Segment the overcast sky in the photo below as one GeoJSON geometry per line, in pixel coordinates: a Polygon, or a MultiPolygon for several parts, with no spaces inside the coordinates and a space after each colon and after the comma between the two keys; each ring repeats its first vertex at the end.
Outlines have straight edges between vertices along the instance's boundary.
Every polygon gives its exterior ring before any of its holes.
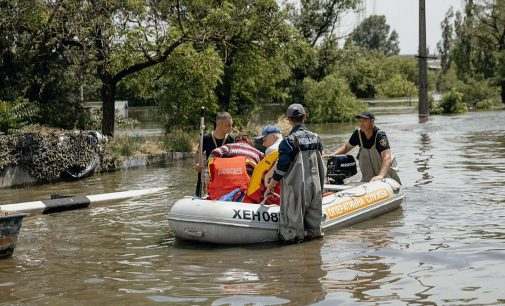
{"type": "MultiPolygon", "coordinates": [[[[387,22],[399,35],[401,54],[416,54],[418,49],[418,12],[419,0],[366,0],[366,16],[373,14],[385,15],[387,22]]],[[[444,17],[448,9],[452,6],[459,11],[464,4],[464,0],[426,0],[426,16],[427,42],[430,52],[434,51],[437,43],[441,38],[441,29],[440,24],[444,17]]],[[[349,14],[343,18],[340,28],[342,32],[347,33],[355,27],[358,21],[358,15],[354,14],[349,14]]]]}

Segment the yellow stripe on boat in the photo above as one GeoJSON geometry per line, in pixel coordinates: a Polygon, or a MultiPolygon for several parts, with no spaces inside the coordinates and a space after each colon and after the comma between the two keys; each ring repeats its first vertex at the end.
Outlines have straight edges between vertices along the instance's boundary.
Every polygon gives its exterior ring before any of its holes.
{"type": "Polygon", "coordinates": [[[326,216],[327,220],[331,220],[345,216],[356,211],[360,209],[366,208],[385,199],[389,198],[393,196],[393,190],[385,188],[381,188],[361,196],[345,196],[340,198],[336,197],[335,202],[324,207],[324,212],[326,216]]]}

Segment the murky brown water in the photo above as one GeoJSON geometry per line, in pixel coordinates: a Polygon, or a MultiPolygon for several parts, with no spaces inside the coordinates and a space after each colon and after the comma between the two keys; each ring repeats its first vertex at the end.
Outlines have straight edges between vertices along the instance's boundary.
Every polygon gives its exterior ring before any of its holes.
{"type": "MultiPolygon", "coordinates": [[[[402,170],[401,176],[406,187],[407,201],[402,209],[346,229],[328,232],[324,240],[289,246],[217,247],[176,242],[170,237],[166,214],[171,203],[182,196],[193,192],[194,176],[189,163],[176,163],[164,168],[152,168],[101,175],[75,183],[62,183],[32,187],[28,189],[0,189],[0,204],[44,198],[53,193],[88,194],[161,186],[169,187],[161,194],[93,207],[89,209],[27,218],[24,222],[15,253],[11,259],[0,261],[0,303],[5,304],[94,305],[160,304],[179,305],[292,305],[407,304],[450,305],[473,304],[505,304],[505,298],[505,163],[505,112],[490,113],[474,113],[451,117],[434,117],[426,125],[418,125],[416,115],[385,116],[378,119],[378,125],[387,131],[402,170]]],[[[318,127],[328,148],[348,138],[352,127],[338,128],[338,135],[334,137],[335,126],[318,127]]]]}

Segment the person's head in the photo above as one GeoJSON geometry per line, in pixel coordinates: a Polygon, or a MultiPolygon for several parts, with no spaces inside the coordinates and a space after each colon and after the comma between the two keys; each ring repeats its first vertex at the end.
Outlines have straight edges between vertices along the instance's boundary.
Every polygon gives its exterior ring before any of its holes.
{"type": "Polygon", "coordinates": [[[360,129],[367,131],[373,130],[374,126],[375,116],[370,112],[363,112],[355,116],[356,119],[359,119],[360,125],[360,129]]]}
{"type": "Polygon", "coordinates": [[[278,139],[282,138],[282,135],[280,130],[277,126],[273,125],[266,125],[262,130],[261,135],[256,138],[259,139],[263,142],[262,143],[263,147],[267,148],[273,145],[278,139]]]}
{"type": "Polygon", "coordinates": [[[233,127],[233,120],[231,115],[227,112],[218,112],[216,116],[216,125],[215,130],[220,133],[227,134],[231,132],[233,127]]]}
{"type": "Polygon", "coordinates": [[[248,133],[242,132],[240,132],[235,138],[235,142],[240,143],[246,143],[250,145],[252,145],[251,137],[250,137],[248,133]]]}
{"type": "Polygon", "coordinates": [[[306,112],[304,108],[301,104],[296,103],[289,105],[289,106],[286,112],[286,115],[292,125],[297,125],[302,124],[305,122],[306,116],[306,112]]]}

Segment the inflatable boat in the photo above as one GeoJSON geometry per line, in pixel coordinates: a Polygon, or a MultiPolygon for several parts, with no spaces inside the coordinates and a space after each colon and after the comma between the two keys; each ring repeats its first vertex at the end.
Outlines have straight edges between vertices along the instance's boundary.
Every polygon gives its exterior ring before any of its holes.
{"type": "MultiPolygon", "coordinates": [[[[280,207],[276,205],[266,205],[208,200],[196,197],[186,197],[175,202],[169,210],[168,222],[177,239],[222,244],[248,244],[278,241],[279,213],[280,207]]],[[[324,186],[323,207],[323,219],[322,226],[324,231],[357,223],[399,208],[405,196],[402,192],[399,183],[392,179],[387,178],[380,181],[347,185],[337,184],[328,184],[324,186]]]]}

